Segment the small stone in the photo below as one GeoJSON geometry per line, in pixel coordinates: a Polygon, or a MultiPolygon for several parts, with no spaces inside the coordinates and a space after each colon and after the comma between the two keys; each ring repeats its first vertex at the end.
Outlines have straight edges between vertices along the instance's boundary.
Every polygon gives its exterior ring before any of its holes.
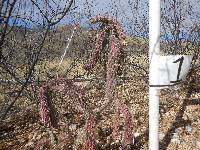
{"type": "Polygon", "coordinates": [[[69,127],[69,128],[71,131],[75,131],[77,129],[77,125],[75,124],[71,124],[69,127]]]}
{"type": "Polygon", "coordinates": [[[138,132],[134,133],[134,137],[137,137],[141,135],[141,133],[136,133],[138,132]]]}
{"type": "Polygon", "coordinates": [[[192,126],[188,125],[187,127],[186,125],[186,131],[191,134],[193,129],[192,126]]]}
{"type": "Polygon", "coordinates": [[[180,137],[179,136],[177,132],[176,132],[172,134],[174,135],[173,136],[172,139],[176,139],[180,137]]]}
{"type": "Polygon", "coordinates": [[[171,141],[173,143],[180,144],[181,143],[180,139],[173,138],[171,141]]]}
{"type": "Polygon", "coordinates": [[[173,143],[180,144],[181,140],[180,142],[179,134],[177,132],[173,133],[173,134],[171,142],[173,143]]]}
{"type": "Polygon", "coordinates": [[[133,136],[132,143],[134,146],[135,141],[133,136]]]}
{"type": "Polygon", "coordinates": [[[166,136],[162,133],[160,133],[159,136],[159,140],[164,140],[162,139],[166,136]]]}
{"type": "Polygon", "coordinates": [[[25,148],[32,147],[33,147],[34,143],[35,142],[30,142],[26,144],[25,147],[25,148]]]}
{"type": "Polygon", "coordinates": [[[200,148],[200,141],[197,141],[196,144],[196,148],[200,148]]]}
{"type": "Polygon", "coordinates": [[[4,136],[8,135],[8,133],[4,133],[4,136]]]}
{"type": "Polygon", "coordinates": [[[106,143],[108,143],[109,144],[111,140],[110,136],[109,135],[106,139],[106,143]]]}
{"type": "Polygon", "coordinates": [[[96,140],[97,145],[99,143],[101,142],[98,140],[96,140]]]}

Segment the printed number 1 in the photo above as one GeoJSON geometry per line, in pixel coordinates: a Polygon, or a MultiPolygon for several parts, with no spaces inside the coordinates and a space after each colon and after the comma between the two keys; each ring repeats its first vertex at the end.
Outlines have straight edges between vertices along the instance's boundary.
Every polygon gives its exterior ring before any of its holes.
{"type": "Polygon", "coordinates": [[[177,77],[177,80],[175,81],[170,81],[171,83],[175,83],[181,81],[179,78],[180,76],[181,69],[184,59],[183,55],[182,57],[181,57],[172,63],[175,63],[180,62],[179,65],[177,77]]]}

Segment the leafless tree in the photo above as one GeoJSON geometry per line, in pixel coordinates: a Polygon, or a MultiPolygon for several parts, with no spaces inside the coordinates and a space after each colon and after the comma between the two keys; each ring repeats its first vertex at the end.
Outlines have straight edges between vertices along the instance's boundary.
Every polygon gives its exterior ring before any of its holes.
{"type": "MultiPolygon", "coordinates": [[[[196,27],[197,27],[199,22],[197,18],[198,18],[198,10],[195,10],[194,5],[194,2],[189,1],[172,0],[168,1],[162,1],[161,18],[161,30],[163,38],[166,42],[165,46],[162,48],[166,47],[165,52],[168,53],[174,53],[178,54],[178,53],[182,54],[189,51],[189,49],[192,49],[192,41],[197,41],[196,27]]],[[[199,2],[195,3],[196,6],[199,2]]]]}
{"type": "Polygon", "coordinates": [[[0,68],[1,72],[0,76],[3,83],[3,79],[5,81],[0,88],[2,89],[5,99],[0,101],[3,101],[5,105],[2,106],[3,108],[1,112],[1,120],[5,119],[7,114],[15,103],[23,93],[27,93],[30,89],[35,87],[31,82],[36,80],[35,68],[41,57],[40,57],[44,51],[46,43],[47,38],[52,28],[61,22],[61,20],[65,17],[72,7],[74,0],[61,0],[57,1],[49,0],[42,1],[34,0],[20,0],[22,1],[14,0],[4,0],[0,2],[0,13],[1,23],[0,30],[1,28],[0,39],[0,68]],[[9,90],[6,89],[9,87],[9,90]]]}

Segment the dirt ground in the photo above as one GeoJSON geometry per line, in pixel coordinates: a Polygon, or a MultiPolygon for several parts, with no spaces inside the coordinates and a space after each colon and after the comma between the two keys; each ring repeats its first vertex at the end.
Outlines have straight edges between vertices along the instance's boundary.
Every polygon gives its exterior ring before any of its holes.
{"type": "MultiPolygon", "coordinates": [[[[179,87],[175,89],[166,89],[161,91],[160,108],[160,129],[159,133],[160,141],[160,149],[167,150],[189,150],[187,149],[196,150],[200,149],[200,115],[199,117],[200,109],[200,93],[197,91],[191,93],[189,98],[187,98],[188,94],[188,90],[184,87],[179,87]]],[[[0,149],[3,150],[31,149],[31,145],[36,141],[40,141],[41,137],[46,137],[51,139],[51,132],[58,138],[62,139],[66,149],[79,149],[84,137],[84,124],[81,119],[81,115],[77,115],[71,116],[72,121],[67,121],[67,127],[61,123],[59,129],[55,129],[50,132],[43,127],[40,122],[36,106],[30,103],[17,103],[15,107],[9,115],[9,116],[0,126],[0,149]],[[15,113],[15,109],[17,109],[17,105],[20,105],[21,111],[15,113]]],[[[132,116],[134,130],[133,131],[135,137],[132,149],[141,150],[148,150],[148,88],[144,82],[137,80],[139,81],[134,81],[126,82],[123,86],[124,89],[122,93],[124,100],[128,101],[128,103],[132,116]]],[[[97,126],[103,128],[103,132],[110,128],[109,125],[111,121],[110,114],[106,115],[99,120],[97,126]]],[[[110,133],[104,136],[105,139],[109,139],[110,133]]],[[[107,147],[101,148],[97,149],[110,149],[107,147]]],[[[59,146],[55,148],[53,149],[59,149],[59,146]]],[[[43,149],[51,149],[47,147],[43,149]]],[[[61,141],[61,148],[63,149],[61,141]]]]}

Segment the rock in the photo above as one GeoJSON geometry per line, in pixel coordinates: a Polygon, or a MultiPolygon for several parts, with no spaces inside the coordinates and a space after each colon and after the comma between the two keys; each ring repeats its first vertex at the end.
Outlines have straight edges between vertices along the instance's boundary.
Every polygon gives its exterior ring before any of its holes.
{"type": "Polygon", "coordinates": [[[133,146],[135,144],[135,140],[133,136],[132,142],[133,146]]]}
{"type": "Polygon", "coordinates": [[[180,139],[173,138],[171,141],[173,143],[180,144],[181,143],[180,139]]]}
{"type": "Polygon", "coordinates": [[[191,134],[193,129],[192,126],[188,125],[187,127],[186,125],[186,131],[190,134],[191,134]]]}
{"type": "Polygon", "coordinates": [[[200,141],[196,141],[196,148],[200,148],[200,141]]]}
{"type": "Polygon", "coordinates": [[[69,128],[71,131],[75,131],[77,129],[77,125],[75,124],[71,124],[69,127],[69,128]]]}
{"type": "Polygon", "coordinates": [[[160,133],[159,135],[159,139],[160,141],[164,139],[163,138],[165,137],[165,134],[164,133],[160,133]]]}
{"type": "Polygon", "coordinates": [[[134,132],[134,137],[137,137],[141,135],[141,133],[136,132],[135,134],[134,132]]]}
{"type": "Polygon", "coordinates": [[[27,149],[33,148],[34,144],[34,142],[28,142],[25,146],[24,148],[27,149]]]}
{"type": "Polygon", "coordinates": [[[179,134],[177,132],[173,133],[173,134],[171,142],[173,143],[180,144],[181,141],[180,140],[179,134]]]}

